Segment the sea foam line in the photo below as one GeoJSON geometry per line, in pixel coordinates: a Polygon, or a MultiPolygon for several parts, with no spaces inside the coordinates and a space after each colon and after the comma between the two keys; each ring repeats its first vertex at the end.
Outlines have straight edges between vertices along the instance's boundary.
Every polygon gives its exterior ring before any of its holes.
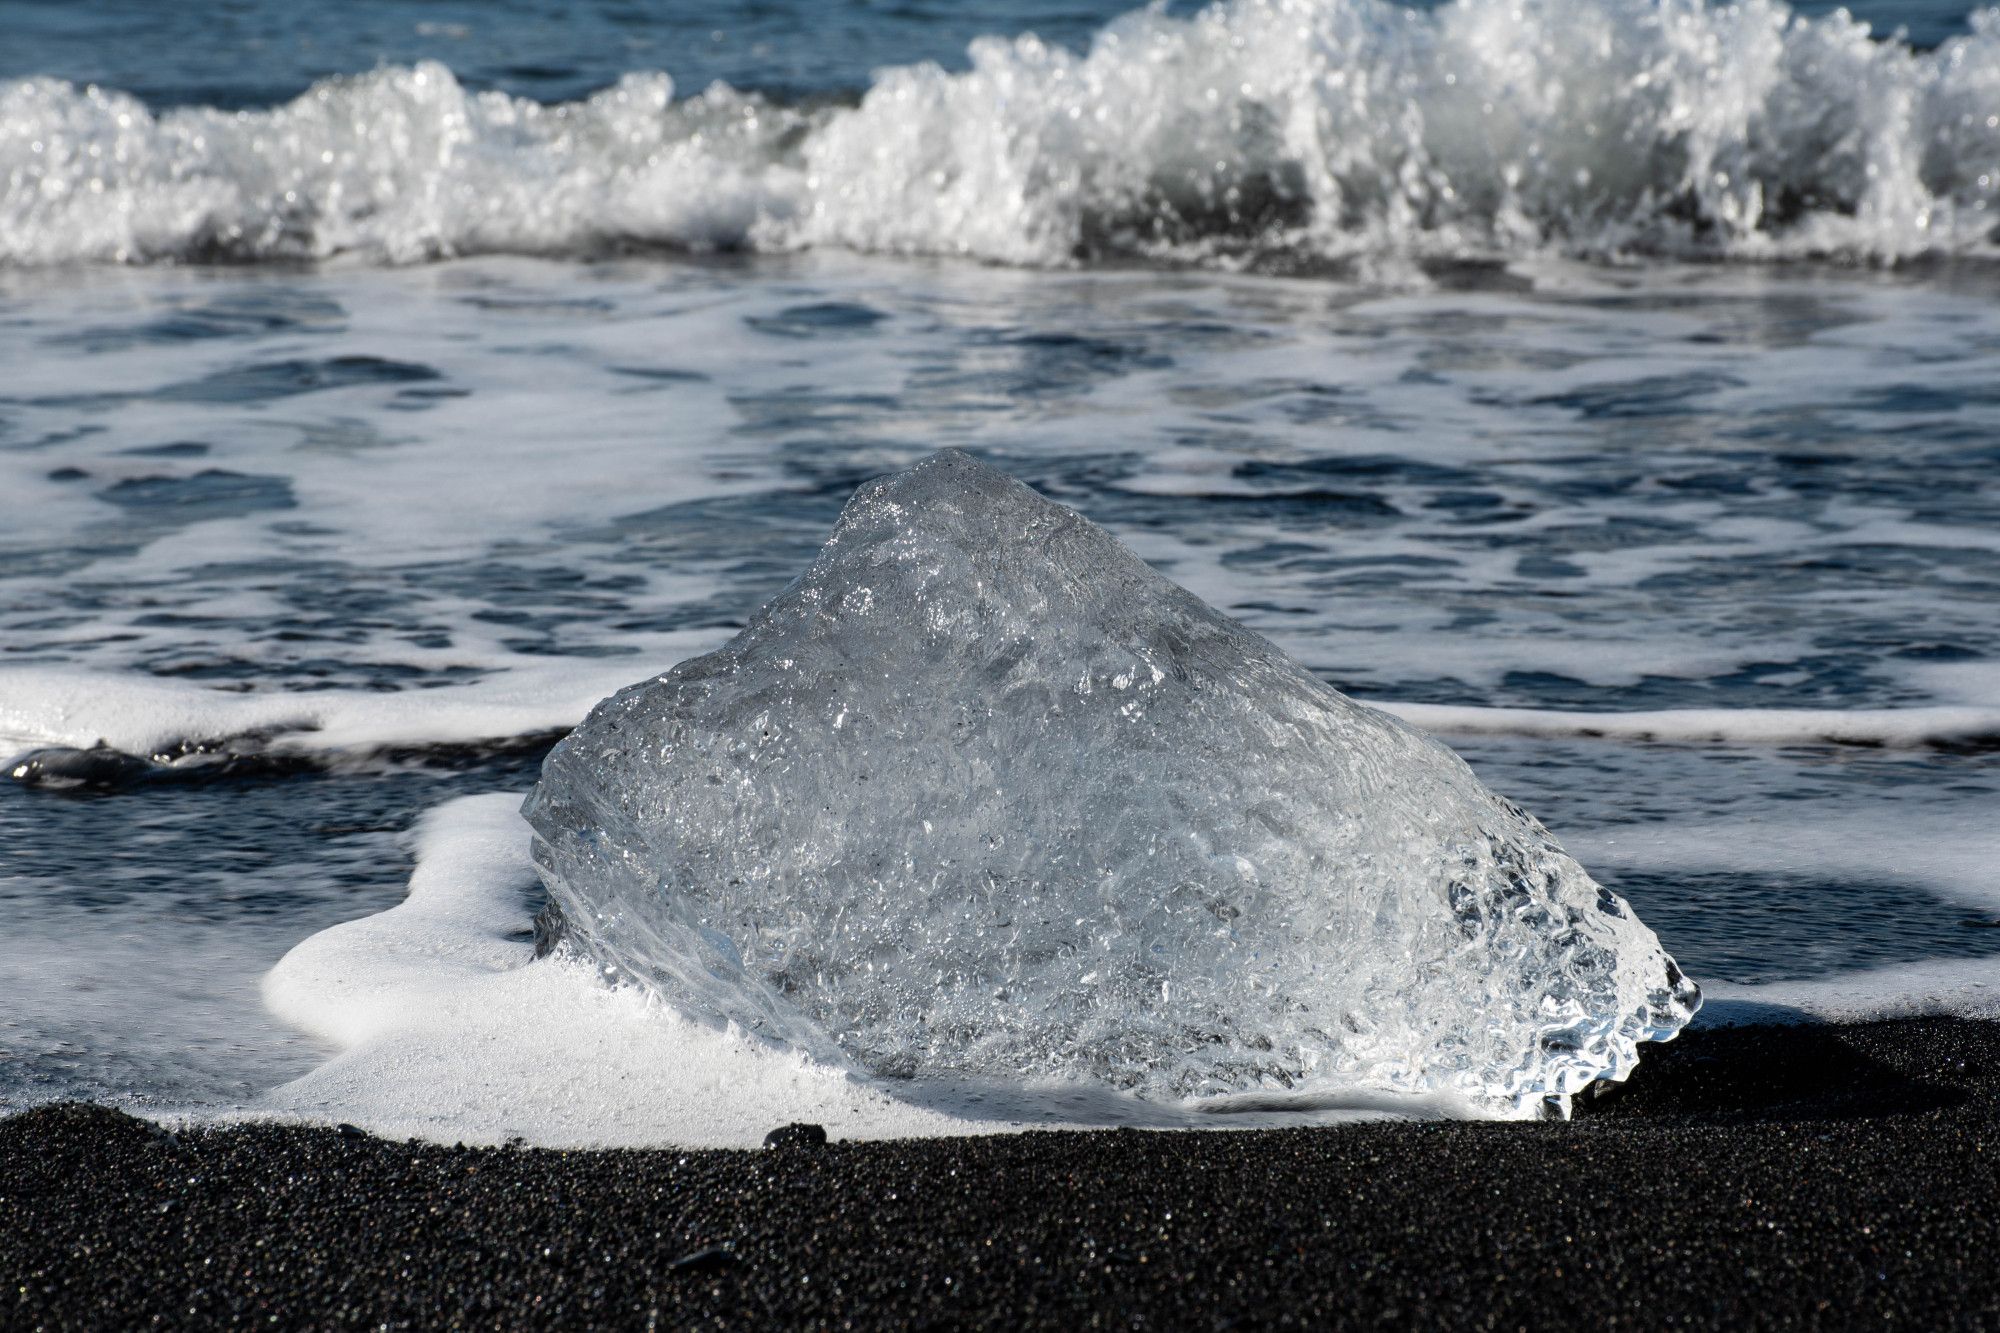
{"type": "MultiPolygon", "coordinates": [[[[312,756],[358,755],[395,747],[471,745],[568,730],[599,700],[632,682],[632,664],[577,659],[514,669],[442,690],[374,691],[233,692],[160,678],[74,670],[23,668],[0,671],[0,757],[39,747],[107,747],[138,756],[160,753],[187,741],[215,742],[250,738],[271,751],[312,756]]],[[[713,647],[717,633],[699,631],[680,636],[690,654],[713,647]]]]}
{"type": "MultiPolygon", "coordinates": [[[[254,741],[270,752],[333,759],[400,747],[474,745],[569,730],[600,700],[632,683],[630,664],[583,659],[540,667],[518,667],[475,682],[441,689],[399,691],[231,692],[157,678],[46,668],[0,669],[0,760],[40,747],[109,747],[136,756],[165,752],[184,742],[254,741]]],[[[1370,705],[1438,735],[1567,738],[1769,746],[1838,744],[1912,748],[1986,744],[2000,738],[2000,706],[1942,705],[1847,710],[1766,708],[1588,712],[1365,700],[1370,705]]],[[[686,635],[691,652],[713,648],[717,631],[695,631],[686,635]]]]}
{"type": "Polygon", "coordinates": [[[1446,735],[1542,738],[1598,738],[1623,741],[1739,744],[1771,746],[1836,744],[1908,748],[2000,742],[2000,708],[1960,705],[1844,710],[1783,708],[1704,708],[1622,712],[1604,712],[1448,705],[1367,700],[1368,704],[1428,731],[1446,735]]]}

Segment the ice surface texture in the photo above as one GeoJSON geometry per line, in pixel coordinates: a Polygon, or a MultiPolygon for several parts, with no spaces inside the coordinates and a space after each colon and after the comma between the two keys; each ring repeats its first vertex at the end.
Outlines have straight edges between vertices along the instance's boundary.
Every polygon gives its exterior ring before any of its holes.
{"type": "Polygon", "coordinates": [[[813,565],[723,648],[614,695],[553,752],[527,807],[538,863],[578,945],[691,1013],[727,1020],[884,1077],[1089,1082],[1160,1100],[1379,1091],[1459,1095],[1495,1115],[1541,1115],[1596,1078],[1626,1074],[1641,1040],[1668,1038],[1691,1017],[1699,995],[1623,901],[1594,883],[1531,816],[1485,789],[1456,755],[1418,731],[1335,692],[1273,646],[1153,571],[1098,526],[965,455],[949,451],[858,491],[813,565]]]}

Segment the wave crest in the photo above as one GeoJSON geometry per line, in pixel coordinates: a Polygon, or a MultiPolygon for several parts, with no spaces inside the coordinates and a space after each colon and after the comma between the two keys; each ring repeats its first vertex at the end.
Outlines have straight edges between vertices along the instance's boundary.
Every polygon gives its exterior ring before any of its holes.
{"type": "Polygon", "coordinates": [[[395,263],[474,253],[595,254],[636,247],[790,249],[824,246],[1049,265],[1128,259],[1208,263],[1337,262],[1377,255],[1446,259],[1536,255],[1900,258],[1994,252],[2000,215],[2000,9],[1974,15],[1970,33],[1927,53],[1879,40],[1843,13],[1808,21],[1774,0],[1463,0],[1424,14],[1376,0],[1232,0],[1184,20],[1145,10],[1112,23],[1079,55],[1030,38],[978,40],[962,74],[925,64],[882,71],[857,106],[785,106],[720,85],[679,101],[666,74],[633,74],[588,100],[556,106],[466,89],[434,62],[323,82],[286,106],[246,113],[187,108],[156,115],[128,95],[38,78],[0,84],[0,260],[23,266],[95,261],[362,259],[395,263]]]}

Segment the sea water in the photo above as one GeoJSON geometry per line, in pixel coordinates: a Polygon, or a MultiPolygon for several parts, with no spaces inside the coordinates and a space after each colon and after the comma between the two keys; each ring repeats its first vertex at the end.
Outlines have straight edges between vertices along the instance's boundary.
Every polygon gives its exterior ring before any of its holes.
{"type": "Polygon", "coordinates": [[[536,888],[517,807],[550,744],[605,694],[719,645],[805,565],[854,487],[947,445],[967,450],[1099,522],[1168,576],[1276,643],[1330,684],[1432,729],[1632,905],[1710,997],[1707,1020],[1999,1008],[2000,284],[1990,213],[1999,174],[2000,22],[1954,6],[1805,9],[1672,3],[1391,5],[1303,0],[1146,13],[1020,3],[969,18],[847,4],[765,13],[385,5],[359,19],[252,4],[193,41],[194,11],[34,9],[0,62],[0,745],[6,753],[102,745],[145,762],[28,766],[0,788],[0,1108],[79,1095],[195,1116],[285,1112],[448,1138],[748,1144],[788,1117],[861,1133],[963,1132],[997,1124],[1158,1119],[1161,1110],[1044,1093],[984,1107],[921,1105],[663,1010],[560,954],[535,961],[536,888]]]}

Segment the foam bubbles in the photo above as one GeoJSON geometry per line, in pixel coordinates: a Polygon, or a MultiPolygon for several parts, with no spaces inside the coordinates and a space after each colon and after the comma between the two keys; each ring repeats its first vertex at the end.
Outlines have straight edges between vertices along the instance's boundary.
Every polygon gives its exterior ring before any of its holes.
{"type": "Polygon", "coordinates": [[[675,104],[666,75],[633,74],[583,102],[550,107],[500,94],[468,93],[443,64],[428,63],[324,81],[293,102],[267,111],[232,114],[198,107],[154,115],[127,94],[40,78],[0,85],[0,161],[10,180],[0,204],[0,257],[27,264],[175,259],[321,259],[348,253],[395,264],[466,253],[534,253],[608,249],[637,241],[699,248],[738,241],[756,217],[782,214],[786,201],[767,192],[785,179],[770,147],[791,117],[722,88],[675,104]]]}
{"type": "Polygon", "coordinates": [[[1702,742],[1766,745],[1847,745],[1913,747],[1959,743],[1989,743],[2000,736],[2000,707],[1940,706],[1887,709],[1809,709],[1693,708],[1619,713],[1482,707],[1376,701],[1373,706],[1431,731],[1457,736],[1589,737],[1620,740],[1702,742]]]}
{"type": "Polygon", "coordinates": [[[1991,253],[2000,197],[2000,16],[1974,14],[1970,33],[1920,54],[1845,15],[1802,20],[1780,2],[1463,0],[1422,15],[1379,0],[1228,0],[1183,20],[1145,9],[1109,25],[1081,55],[1031,37],[978,39],[962,74],[922,64],[881,71],[858,107],[791,107],[718,85],[679,101],[666,74],[634,73],[586,100],[554,106],[464,88],[435,62],[324,81],[290,104],[258,112],[152,111],[124,94],[36,78],[0,85],[0,258],[15,263],[357,257],[389,264],[475,253],[593,254],[633,247],[790,249],[823,246],[1049,265],[1130,256],[1221,264],[1505,256],[1642,253],[1757,258],[1828,254],[1891,260],[1927,253],[1991,253]]]}

